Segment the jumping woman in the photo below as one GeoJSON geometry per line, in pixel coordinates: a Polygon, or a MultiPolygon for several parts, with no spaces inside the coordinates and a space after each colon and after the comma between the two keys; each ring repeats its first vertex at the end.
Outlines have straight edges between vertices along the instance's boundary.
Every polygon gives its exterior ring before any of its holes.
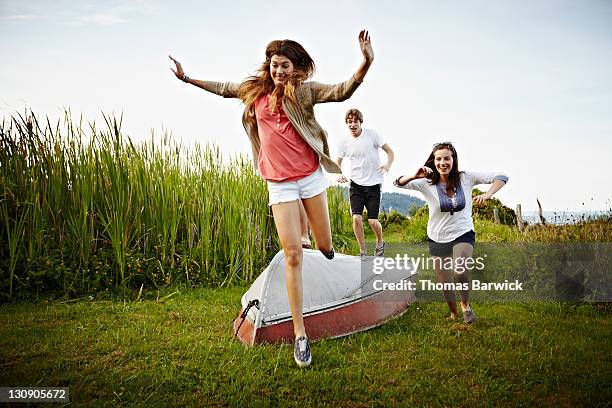
{"type": "Polygon", "coordinates": [[[315,68],[313,59],[300,44],[291,40],[274,40],[265,49],[265,59],[256,74],[239,83],[206,81],[189,78],[178,61],[170,57],[177,68],[172,70],[178,79],[218,95],[228,98],[239,98],[245,105],[243,124],[251,142],[253,157],[260,174],[267,181],[269,199],[285,259],[287,290],[295,337],[294,358],[298,366],[303,367],[310,365],[312,357],[303,318],[302,251],[302,230],[299,201],[303,203],[317,248],[329,259],[334,258],[326,192],[328,182],[321,168],[331,173],[341,173],[341,169],[329,156],[327,134],[315,119],[314,105],[318,103],[343,101],[349,98],[362,82],[375,57],[368,32],[364,30],[359,33],[358,38],[363,60],[356,72],[346,82],[330,85],[307,80],[313,75],[315,68]]]}

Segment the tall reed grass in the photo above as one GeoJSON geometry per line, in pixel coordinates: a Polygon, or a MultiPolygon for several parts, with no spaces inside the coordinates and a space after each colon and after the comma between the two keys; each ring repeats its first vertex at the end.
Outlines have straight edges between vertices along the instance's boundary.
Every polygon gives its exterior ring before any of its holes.
{"type": "MultiPolygon", "coordinates": [[[[221,286],[254,279],[279,248],[273,221],[267,202],[267,190],[264,182],[255,172],[249,157],[232,157],[226,163],[215,145],[197,145],[189,150],[166,133],[136,145],[121,133],[121,118],[105,116],[105,127],[99,130],[94,124],[84,125],[82,117],[77,123],[67,111],[65,117],[52,126],[48,118],[43,124],[33,115],[17,115],[3,120],[0,126],[0,299],[6,300],[18,295],[55,291],[71,296],[90,293],[115,287],[154,287],[177,282],[221,286]]],[[[351,225],[349,213],[339,193],[330,190],[329,198],[334,235],[351,225]]]]}

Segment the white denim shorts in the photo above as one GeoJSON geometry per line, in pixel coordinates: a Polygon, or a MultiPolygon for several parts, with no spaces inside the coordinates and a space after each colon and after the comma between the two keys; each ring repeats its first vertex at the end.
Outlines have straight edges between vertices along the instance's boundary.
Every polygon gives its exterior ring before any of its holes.
{"type": "Polygon", "coordinates": [[[292,201],[300,199],[305,199],[313,197],[326,190],[329,185],[329,183],[322,170],[321,165],[317,170],[311,174],[303,178],[297,180],[285,182],[277,182],[267,181],[269,196],[269,205],[292,201]]]}

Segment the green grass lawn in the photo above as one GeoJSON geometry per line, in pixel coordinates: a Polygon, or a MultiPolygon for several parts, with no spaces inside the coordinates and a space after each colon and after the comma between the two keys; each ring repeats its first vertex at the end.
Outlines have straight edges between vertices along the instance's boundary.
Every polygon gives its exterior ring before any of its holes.
{"type": "Polygon", "coordinates": [[[510,303],[489,303],[473,304],[480,321],[472,326],[446,320],[447,306],[441,303],[414,303],[405,315],[376,329],[339,339],[319,341],[313,344],[313,365],[306,369],[298,369],[293,361],[291,345],[268,345],[246,348],[232,337],[231,323],[238,311],[240,298],[246,287],[225,289],[201,289],[175,294],[162,302],[144,296],[142,301],[82,301],[63,303],[2,305],[0,312],[0,386],[69,386],[72,406],[120,404],[128,406],[276,406],[280,405],[361,406],[609,406],[612,396],[612,336],[610,304],[510,303]]]}

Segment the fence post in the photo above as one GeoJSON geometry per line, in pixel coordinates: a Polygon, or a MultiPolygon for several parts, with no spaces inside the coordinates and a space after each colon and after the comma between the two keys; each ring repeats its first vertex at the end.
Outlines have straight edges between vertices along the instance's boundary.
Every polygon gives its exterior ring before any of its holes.
{"type": "Polygon", "coordinates": [[[522,215],[521,204],[517,204],[516,213],[516,218],[517,224],[519,231],[522,231],[523,229],[523,222],[522,215]]]}
{"type": "Polygon", "coordinates": [[[540,221],[542,225],[546,225],[547,223],[547,222],[543,214],[542,206],[541,205],[539,201],[539,199],[536,199],[538,205],[539,211],[538,210],[539,214],[540,221]]]}
{"type": "Polygon", "coordinates": [[[494,222],[497,224],[501,223],[500,222],[499,210],[498,207],[494,207],[493,211],[494,217],[494,222]]]}

